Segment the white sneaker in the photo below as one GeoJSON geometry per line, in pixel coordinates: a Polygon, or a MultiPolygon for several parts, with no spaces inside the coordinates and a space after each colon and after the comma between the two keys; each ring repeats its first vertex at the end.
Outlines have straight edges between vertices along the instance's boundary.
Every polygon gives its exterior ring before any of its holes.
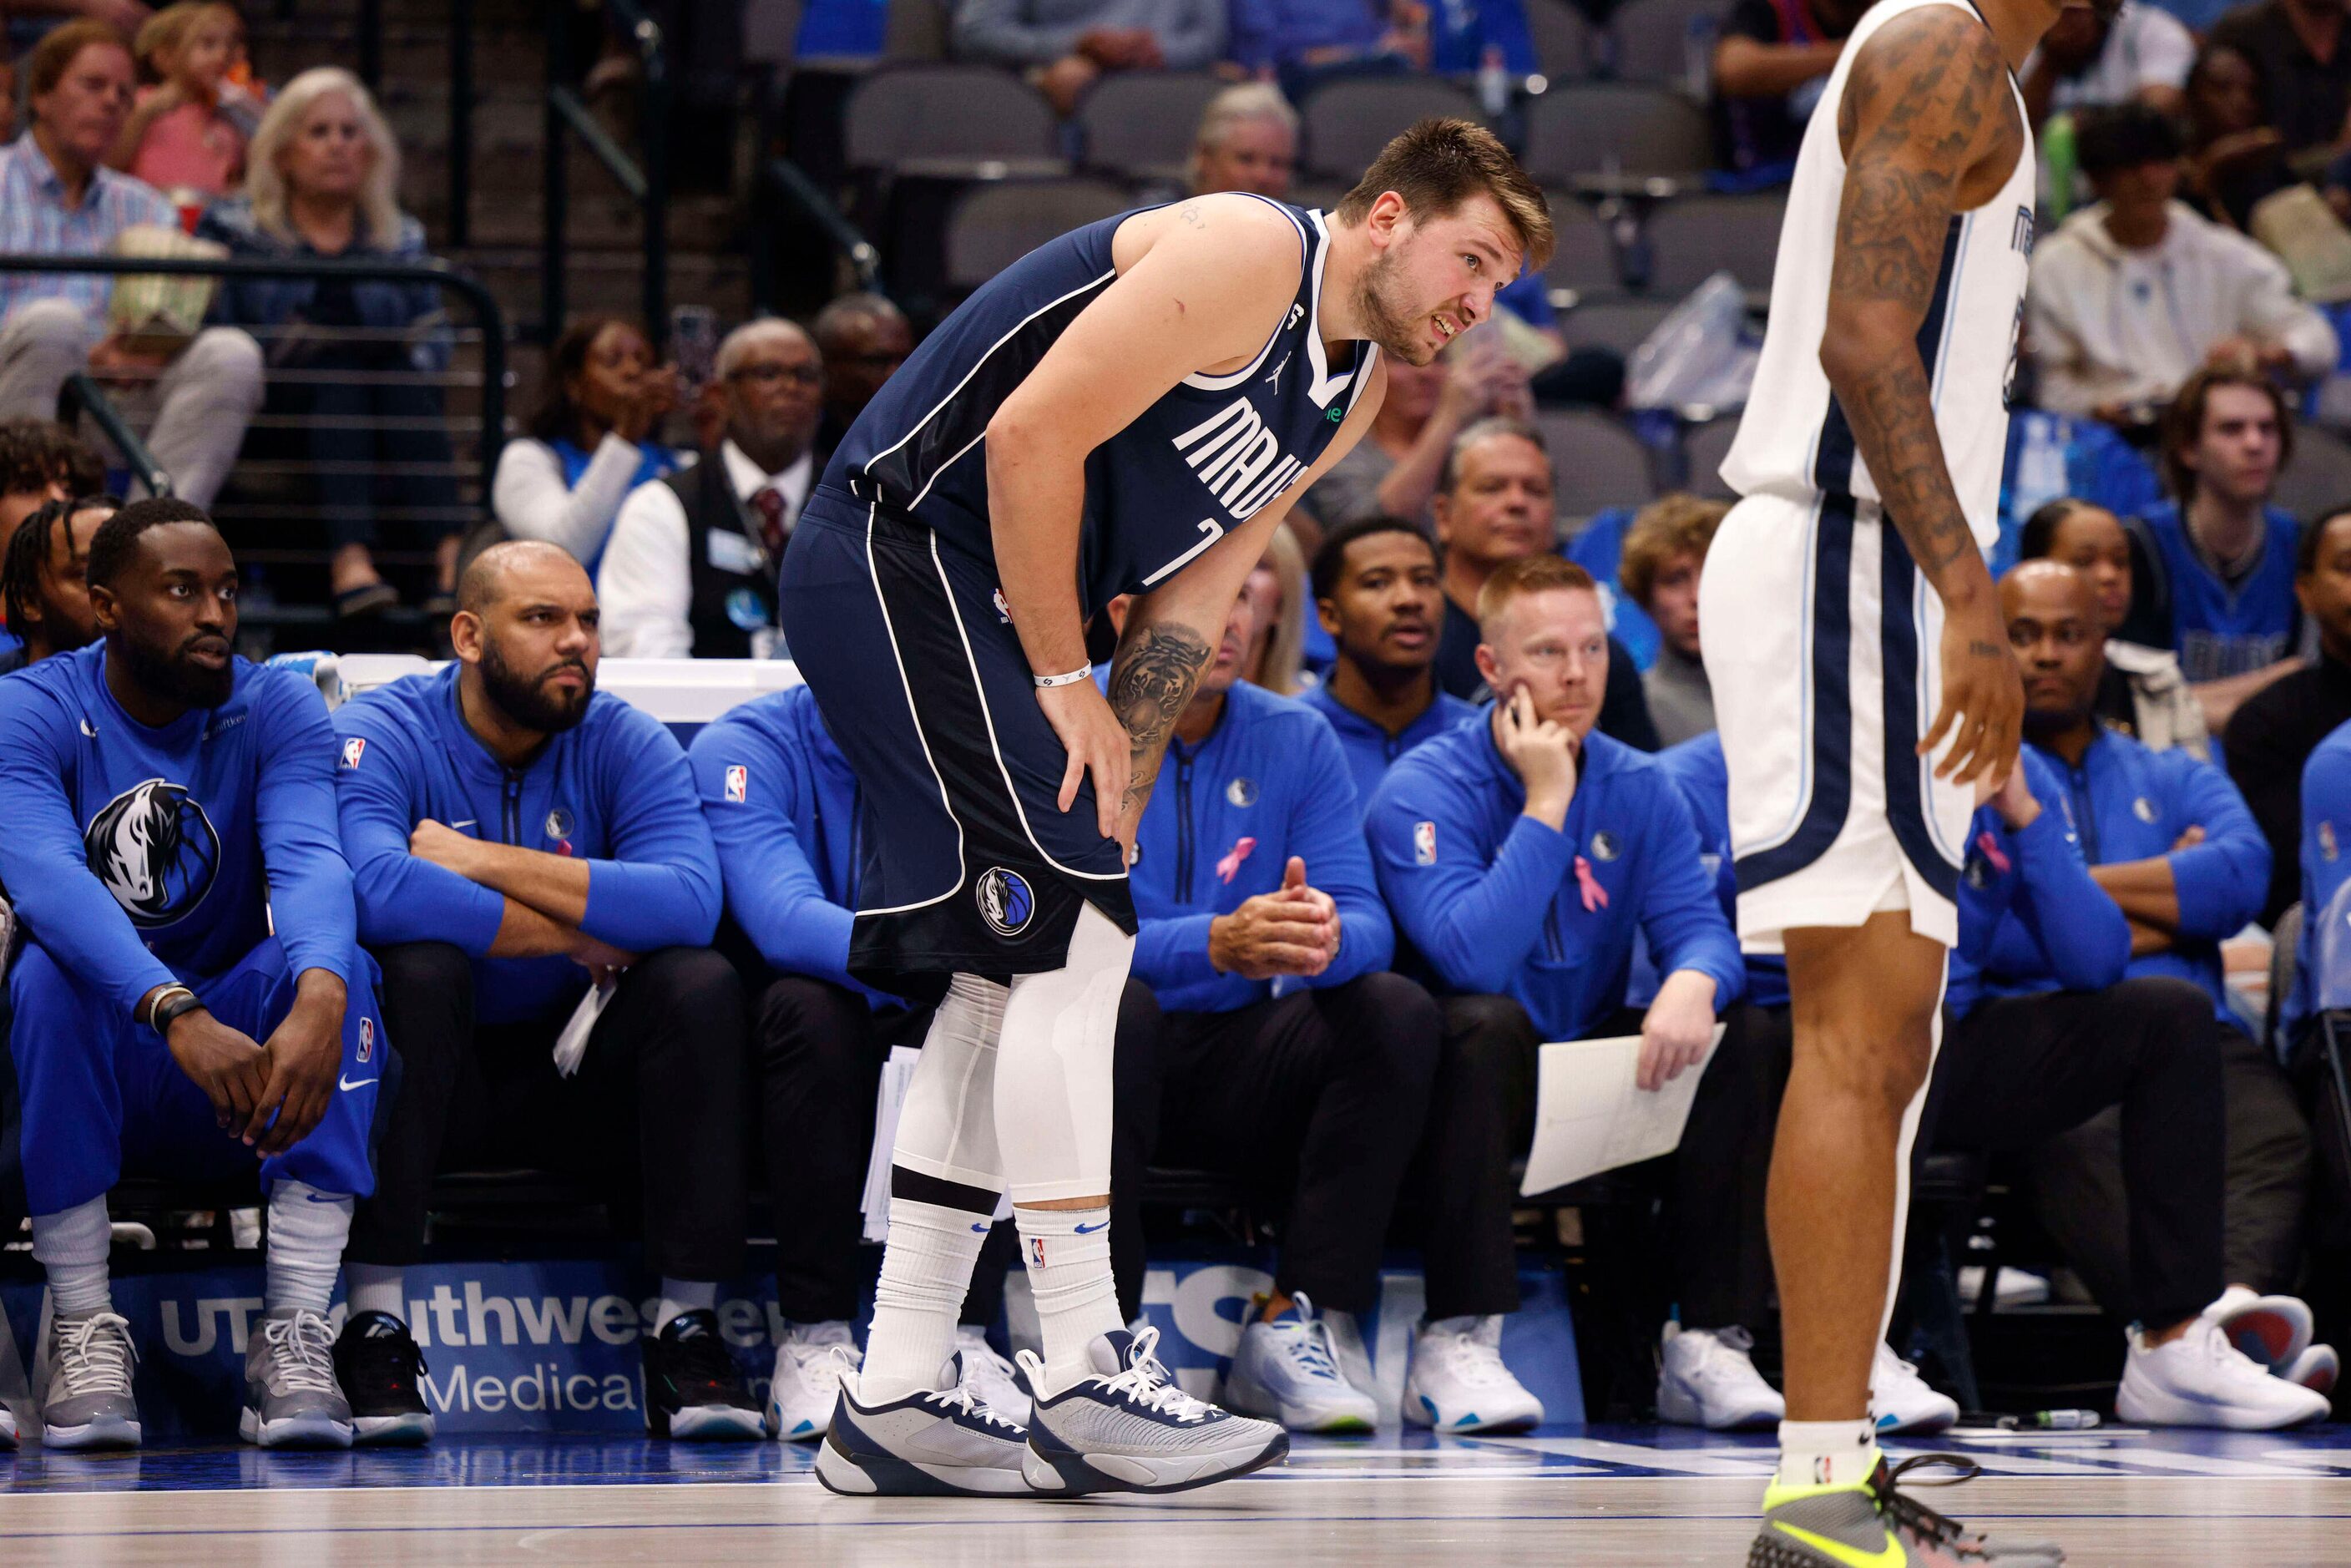
{"type": "Polygon", "coordinates": [[[822,1439],[837,1403],[844,1361],[831,1354],[835,1347],[854,1345],[850,1323],[836,1321],[811,1324],[789,1324],[778,1344],[763,1421],[768,1435],[793,1442],[822,1439]]]}
{"type": "Polygon", "coordinates": [[[1656,1404],[1660,1421],[1721,1431],[1775,1425],[1785,1417],[1784,1399],[1757,1372],[1750,1359],[1753,1338],[1744,1328],[1687,1330],[1669,1322],[1664,1330],[1656,1404]]]}
{"type": "Polygon", "coordinates": [[[853,1496],[995,1496],[1024,1494],[1030,1489],[1023,1475],[1028,1433],[1021,1426],[1002,1420],[972,1398],[956,1359],[951,1357],[940,1372],[940,1389],[919,1391],[899,1400],[871,1406],[862,1404],[852,1350],[829,1351],[840,1362],[839,1403],[830,1421],[813,1469],[820,1484],[837,1494],[853,1496]]]}
{"type": "Polygon", "coordinates": [[[2324,1344],[2312,1344],[2286,1368],[2274,1374],[2285,1381],[2308,1388],[2324,1396],[2330,1396],[2340,1376],[2340,1359],[2333,1347],[2324,1344]]]}
{"type": "Polygon", "coordinates": [[[2230,1286],[2203,1315],[2218,1322],[2232,1345],[2251,1360],[2276,1373],[2293,1364],[2312,1343],[2313,1316],[2306,1303],[2287,1295],[2262,1295],[2243,1286],[2230,1286]]]}
{"type": "Polygon", "coordinates": [[[1272,1322],[1252,1321],[1244,1330],[1224,1385],[1225,1400],[1230,1409],[1275,1419],[1292,1432],[1368,1433],[1376,1428],[1377,1406],[1373,1397],[1349,1383],[1341,1368],[1328,1322],[1316,1314],[1309,1298],[1302,1291],[1294,1297],[1294,1305],[1272,1322]]]}
{"type": "MultiPolygon", "coordinates": [[[[1096,1336],[1088,1348],[1092,1375],[1048,1396],[1035,1397],[1022,1470],[1032,1491],[1068,1497],[1104,1491],[1172,1493],[1238,1477],[1286,1458],[1290,1436],[1278,1425],[1233,1414],[1186,1394],[1155,1357],[1156,1329],[1137,1335],[1120,1330],[1096,1336]]],[[[1017,1359],[1033,1391],[1045,1388],[1043,1362],[1034,1352],[1023,1350],[1017,1359]]]]}
{"type": "Polygon", "coordinates": [[[1503,1363],[1499,1351],[1502,1317],[1491,1315],[1480,1318],[1456,1318],[1424,1323],[1417,1333],[1401,1406],[1407,1422],[1453,1433],[1514,1431],[1540,1426],[1545,1415],[1541,1401],[1520,1384],[1503,1363]]]}
{"type": "Polygon", "coordinates": [[[0,1404],[0,1450],[12,1450],[18,1446],[18,1427],[13,1412],[4,1404],[0,1404]]]}
{"type": "Polygon", "coordinates": [[[963,1386],[978,1403],[1004,1421],[1026,1427],[1030,1396],[1018,1379],[1014,1364],[993,1350],[980,1327],[958,1324],[955,1343],[962,1363],[963,1386]]]}
{"type": "MultiPolygon", "coordinates": [[[[1996,1285],[1996,1307],[2004,1308],[2043,1304],[2050,1301],[2053,1290],[2047,1276],[2019,1269],[2001,1267],[1996,1285]]],[[[1985,1270],[1980,1265],[1959,1268],[1957,1274],[1957,1289],[1963,1303],[1971,1307],[1977,1303],[1982,1291],[1985,1270]]]]}
{"type": "Polygon", "coordinates": [[[2139,1425],[2215,1427],[2235,1430],[2273,1430],[2325,1417],[2331,1407],[2325,1396],[2271,1375],[2263,1365],[2237,1350],[2210,1314],[2196,1320],[2181,1336],[2161,1346],[2149,1346],[2143,1334],[2133,1333],[2116,1410],[2123,1420],[2139,1425]]]}
{"type": "Polygon", "coordinates": [[[1871,1406],[1880,1434],[1925,1434],[1941,1432],[1957,1423],[1959,1414],[1958,1403],[1928,1385],[1913,1364],[1902,1360],[1886,1343],[1880,1342],[1875,1353],[1870,1381],[1871,1406]]]}

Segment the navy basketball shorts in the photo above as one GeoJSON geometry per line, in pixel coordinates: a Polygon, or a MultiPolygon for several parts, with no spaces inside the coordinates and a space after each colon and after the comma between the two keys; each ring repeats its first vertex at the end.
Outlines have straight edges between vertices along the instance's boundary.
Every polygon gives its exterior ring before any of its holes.
{"type": "Polygon", "coordinates": [[[782,565],[780,615],[787,645],[861,787],[864,842],[849,968],[877,985],[894,975],[965,973],[1006,976],[1061,968],[1080,908],[1090,903],[1132,935],[1136,923],[1119,843],[1100,834],[1091,779],[1066,813],[1057,804],[1068,755],[1040,708],[1032,675],[987,565],[942,542],[919,520],[820,485],[803,509],[782,565]]]}

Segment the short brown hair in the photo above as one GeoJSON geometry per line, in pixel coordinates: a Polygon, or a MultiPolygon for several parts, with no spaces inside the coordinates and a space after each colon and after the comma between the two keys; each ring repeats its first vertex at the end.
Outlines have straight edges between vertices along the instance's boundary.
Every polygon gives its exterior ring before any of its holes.
{"type": "Polygon", "coordinates": [[[79,18],[57,26],[43,37],[30,53],[26,68],[25,104],[54,90],[75,58],[87,47],[101,45],[121,49],[127,57],[131,56],[131,45],[114,27],[96,18],[79,18]]]}
{"type": "Polygon", "coordinates": [[[1583,567],[1554,554],[1543,552],[1505,562],[1490,575],[1478,595],[1478,619],[1482,633],[1490,629],[1507,606],[1520,599],[1552,591],[1578,590],[1597,593],[1596,582],[1583,567]]]}
{"type": "Polygon", "coordinates": [[[1621,549],[1619,581],[1628,598],[1646,609],[1657,574],[1678,555],[1688,554],[1702,562],[1719,526],[1729,509],[1727,502],[1706,499],[1686,492],[1676,492],[1660,498],[1637,512],[1626,532],[1621,549]]]}
{"type": "Polygon", "coordinates": [[[2182,457],[2200,441],[2210,392],[2217,387],[2241,386],[2260,392],[2271,402],[2280,430],[2279,472],[2283,472],[2292,459],[2294,441],[2293,413],[2284,392],[2273,382],[2250,365],[2205,366],[2188,378],[2163,415],[2161,425],[2160,468],[2166,489],[2182,507],[2194,497],[2198,474],[2182,457]]]}
{"type": "Polygon", "coordinates": [[[1519,237],[1528,270],[1540,271],[1550,260],[1554,244],[1553,226],[1542,192],[1494,134],[1467,120],[1427,118],[1393,139],[1334,210],[1341,222],[1352,225],[1364,222],[1375,200],[1394,190],[1416,220],[1447,216],[1478,193],[1491,196],[1519,237]]]}

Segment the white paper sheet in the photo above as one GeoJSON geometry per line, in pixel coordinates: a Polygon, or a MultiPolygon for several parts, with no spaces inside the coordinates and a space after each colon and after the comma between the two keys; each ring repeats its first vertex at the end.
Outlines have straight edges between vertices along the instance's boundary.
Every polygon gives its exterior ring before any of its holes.
{"type": "Polygon", "coordinates": [[[592,986],[583,996],[552,1048],[552,1059],[561,1076],[568,1078],[575,1074],[584,1055],[591,1033],[602,1011],[617,987],[617,979],[592,986]]]}
{"type": "Polygon", "coordinates": [[[1537,1125],[1521,1188],[1522,1197],[1550,1191],[1598,1173],[1668,1153],[1677,1146],[1701,1076],[1722,1040],[1724,1027],[1718,1024],[1706,1061],[1651,1092],[1637,1089],[1635,1080],[1642,1040],[1637,1036],[1543,1044],[1541,1048],[1537,1125]]]}

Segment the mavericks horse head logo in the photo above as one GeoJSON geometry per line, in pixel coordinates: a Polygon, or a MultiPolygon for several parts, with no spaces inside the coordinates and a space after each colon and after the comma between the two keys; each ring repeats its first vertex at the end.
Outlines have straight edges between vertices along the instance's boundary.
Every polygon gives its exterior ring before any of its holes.
{"type": "Polygon", "coordinates": [[[990,867],[980,874],[975,888],[976,903],[984,920],[999,936],[1016,936],[1029,922],[1035,910],[1033,892],[1021,875],[1000,867],[990,867]]]}
{"type": "Polygon", "coordinates": [[[85,832],[86,864],[140,927],[159,927],[175,923],[200,904],[217,875],[220,855],[219,838],[199,803],[180,785],[153,778],[119,794],[95,816],[85,832]]]}

